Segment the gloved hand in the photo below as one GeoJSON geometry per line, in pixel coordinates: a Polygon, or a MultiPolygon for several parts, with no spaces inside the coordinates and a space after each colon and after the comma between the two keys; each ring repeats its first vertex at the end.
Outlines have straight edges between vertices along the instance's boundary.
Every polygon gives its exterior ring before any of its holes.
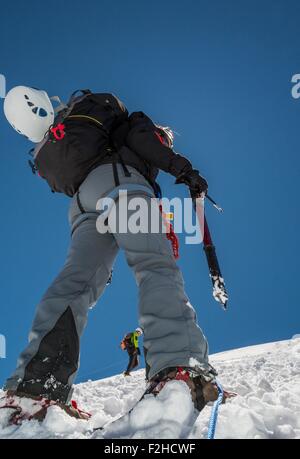
{"type": "Polygon", "coordinates": [[[190,169],[186,171],[182,171],[182,172],[177,178],[175,183],[178,184],[183,183],[187,185],[189,187],[191,196],[193,198],[199,197],[202,193],[207,193],[208,188],[208,184],[206,180],[200,175],[198,170],[190,169]]]}

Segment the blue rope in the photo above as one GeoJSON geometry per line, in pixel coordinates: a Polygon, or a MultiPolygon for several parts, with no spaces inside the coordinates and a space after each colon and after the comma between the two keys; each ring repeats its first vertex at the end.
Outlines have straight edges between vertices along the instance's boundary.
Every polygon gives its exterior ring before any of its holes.
{"type": "Polygon", "coordinates": [[[208,432],[207,438],[210,439],[214,439],[216,427],[218,416],[218,411],[223,399],[224,392],[222,387],[217,381],[216,383],[218,390],[218,398],[215,402],[213,406],[210,418],[208,432]]]}

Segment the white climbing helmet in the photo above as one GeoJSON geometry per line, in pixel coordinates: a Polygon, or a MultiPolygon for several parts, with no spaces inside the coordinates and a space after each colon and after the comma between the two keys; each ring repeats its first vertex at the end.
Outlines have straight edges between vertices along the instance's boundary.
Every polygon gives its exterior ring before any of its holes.
{"type": "Polygon", "coordinates": [[[143,335],[143,331],[142,328],[138,327],[137,327],[135,331],[141,335],[143,335]]]}
{"type": "Polygon", "coordinates": [[[37,143],[41,141],[53,123],[54,119],[54,109],[49,97],[45,91],[24,86],[16,86],[9,91],[6,96],[4,102],[4,112],[8,121],[17,132],[25,136],[31,141],[37,143]]]}

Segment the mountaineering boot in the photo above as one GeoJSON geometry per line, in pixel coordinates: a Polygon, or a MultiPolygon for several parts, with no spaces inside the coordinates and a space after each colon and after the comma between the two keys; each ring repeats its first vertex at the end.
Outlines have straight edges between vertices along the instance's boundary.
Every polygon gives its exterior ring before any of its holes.
{"type": "MultiPolygon", "coordinates": [[[[146,390],[146,394],[150,394],[157,395],[169,381],[182,381],[186,383],[190,390],[193,403],[198,412],[202,411],[207,403],[217,400],[218,396],[218,390],[215,379],[216,374],[215,370],[211,367],[211,370],[205,371],[200,371],[190,368],[174,367],[170,367],[160,372],[154,377],[150,381],[148,389],[146,390]]],[[[224,403],[226,397],[224,395],[224,403]]]]}
{"type": "Polygon", "coordinates": [[[65,404],[61,402],[47,399],[43,397],[36,397],[24,393],[12,391],[7,391],[4,397],[0,398],[0,423],[3,427],[11,425],[19,425],[26,420],[35,420],[42,422],[46,417],[48,408],[52,406],[57,406],[66,412],[68,415],[77,419],[88,420],[91,416],[90,414],[79,409],[76,402],[73,399],[70,404],[65,404]]]}
{"type": "Polygon", "coordinates": [[[140,399],[128,413],[102,427],[101,432],[104,438],[131,438],[136,439],[143,438],[147,439],[160,438],[187,438],[197,420],[199,413],[207,403],[218,399],[218,389],[215,380],[215,371],[211,368],[205,371],[193,368],[169,367],[160,372],[150,380],[144,393],[140,399]]]}

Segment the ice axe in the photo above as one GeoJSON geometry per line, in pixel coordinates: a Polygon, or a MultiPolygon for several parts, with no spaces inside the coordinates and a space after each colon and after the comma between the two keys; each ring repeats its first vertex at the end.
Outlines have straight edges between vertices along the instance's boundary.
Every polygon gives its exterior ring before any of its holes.
{"type": "MultiPolygon", "coordinates": [[[[203,244],[209,270],[209,274],[211,278],[213,286],[213,295],[216,301],[218,301],[222,306],[225,311],[227,309],[228,295],[227,290],[226,292],[225,284],[220,268],[216,252],[216,249],[213,243],[207,220],[204,211],[204,197],[193,197],[193,206],[198,219],[199,225],[203,233],[203,244]],[[199,203],[203,210],[202,215],[198,210],[197,204],[199,203]]],[[[213,199],[206,195],[206,198],[211,201],[215,208],[222,212],[222,210],[216,203],[213,199]]]]}

